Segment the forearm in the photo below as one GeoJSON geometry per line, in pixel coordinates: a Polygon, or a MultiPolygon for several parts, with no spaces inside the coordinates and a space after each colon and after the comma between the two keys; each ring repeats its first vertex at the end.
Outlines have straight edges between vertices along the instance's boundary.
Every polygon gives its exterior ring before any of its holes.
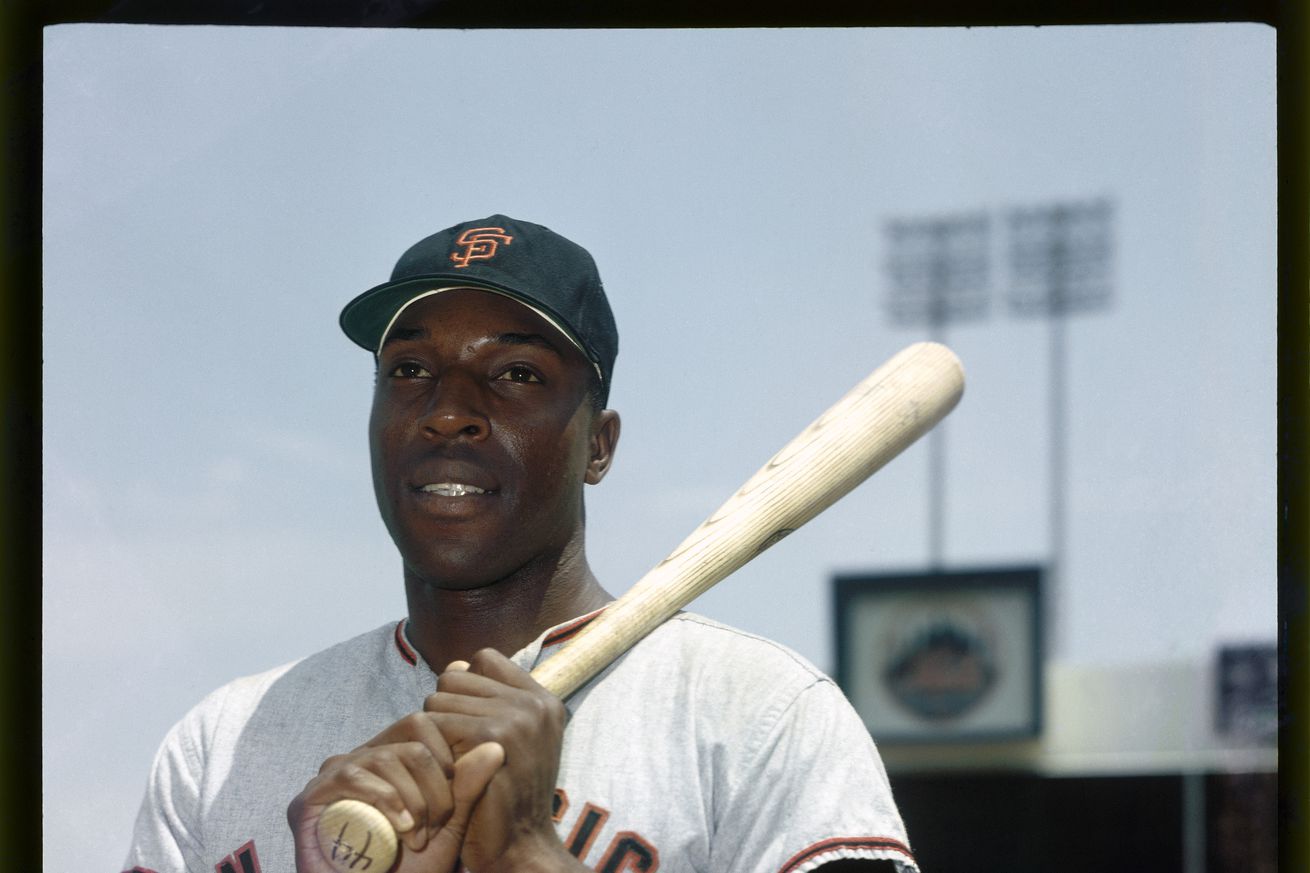
{"type": "Polygon", "coordinates": [[[476,870],[472,873],[592,873],[589,868],[567,851],[556,835],[552,832],[533,838],[521,840],[512,846],[499,858],[484,870],[476,870]]]}

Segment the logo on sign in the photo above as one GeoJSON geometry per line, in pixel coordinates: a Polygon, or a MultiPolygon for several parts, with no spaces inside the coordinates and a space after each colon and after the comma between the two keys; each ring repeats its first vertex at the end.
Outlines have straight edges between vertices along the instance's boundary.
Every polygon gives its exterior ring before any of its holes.
{"type": "Polygon", "coordinates": [[[906,622],[892,644],[890,655],[883,668],[883,682],[893,698],[910,712],[925,720],[940,722],[962,717],[979,705],[996,685],[999,673],[992,632],[980,615],[949,609],[924,611],[906,622]]]}

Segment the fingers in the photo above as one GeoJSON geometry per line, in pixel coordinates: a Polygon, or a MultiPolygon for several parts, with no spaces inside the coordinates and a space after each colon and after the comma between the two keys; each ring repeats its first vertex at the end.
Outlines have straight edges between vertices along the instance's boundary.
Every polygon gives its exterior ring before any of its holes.
{"type": "Polygon", "coordinates": [[[479,687],[477,677],[486,677],[500,683],[525,690],[541,689],[541,686],[532,679],[529,672],[520,667],[494,648],[484,648],[475,653],[469,661],[458,660],[450,663],[439,678],[438,687],[445,683],[456,682],[463,688],[465,683],[471,682],[473,687],[479,687]]]}
{"type": "Polygon", "coordinates": [[[461,669],[463,662],[454,662],[438,679],[438,691],[424,701],[424,712],[429,713],[456,755],[460,757],[484,742],[497,742],[517,760],[521,751],[528,746],[538,746],[543,738],[559,738],[568,715],[562,703],[533,680],[527,672],[492,648],[478,651],[470,660],[468,669],[461,669]]]}
{"type": "Polygon", "coordinates": [[[443,823],[453,808],[453,799],[446,787],[444,801],[439,798],[429,799],[414,777],[399,759],[386,753],[378,754],[347,763],[316,778],[317,785],[312,782],[307,792],[311,803],[321,797],[325,803],[341,799],[354,799],[368,803],[384,815],[407,847],[419,852],[427,842],[431,827],[443,823]]]}
{"type": "MultiPolygon", "coordinates": [[[[486,697],[493,696],[501,690],[501,685],[520,690],[531,690],[531,685],[527,689],[514,681],[504,681],[509,678],[518,679],[519,677],[513,674],[490,675],[477,672],[472,668],[461,670],[449,668],[440,675],[437,684],[438,692],[447,692],[486,697]]],[[[525,676],[521,669],[511,663],[512,668],[525,676]]]]}
{"type": "Polygon", "coordinates": [[[451,818],[464,814],[465,821],[471,811],[505,761],[505,751],[499,743],[487,742],[472,749],[456,763],[452,790],[455,809],[451,818]]]}
{"type": "MultiPolygon", "coordinates": [[[[472,662],[454,661],[440,679],[443,690],[455,685],[462,693],[444,692],[442,707],[463,706],[469,713],[430,711],[414,713],[392,724],[349,754],[330,757],[287,810],[296,844],[297,869],[317,873],[323,871],[315,828],[326,808],[335,801],[351,799],[370,805],[385,817],[405,847],[400,869],[448,869],[459,855],[474,820],[474,812],[506,760],[505,748],[485,726],[498,724],[509,698],[527,696],[512,683],[505,684],[477,672],[485,658],[475,657],[472,662]],[[457,743],[445,736],[452,723],[464,739],[457,743]]],[[[503,657],[493,661],[489,672],[515,681],[512,671],[527,675],[503,657]]]]}
{"type": "Polygon", "coordinates": [[[504,763],[505,755],[504,748],[497,743],[489,742],[475,747],[457,761],[452,785],[453,795],[453,811],[445,826],[432,837],[432,849],[439,854],[458,854],[463,846],[475,807],[504,763]]]}
{"type": "Polygon", "coordinates": [[[442,770],[428,750],[419,743],[410,743],[391,747],[381,752],[371,764],[374,772],[394,789],[393,808],[378,807],[393,821],[397,833],[409,849],[421,852],[431,833],[442,826],[451,813],[453,806],[451,787],[442,770]],[[394,816],[390,813],[397,805],[400,809],[394,816]]]}
{"type": "Polygon", "coordinates": [[[447,779],[453,775],[453,764],[454,758],[448,745],[435,725],[421,713],[411,713],[389,726],[351,754],[358,754],[369,748],[377,748],[404,742],[416,741],[422,743],[431,753],[434,759],[442,769],[447,779]]]}
{"type": "Polygon", "coordinates": [[[525,690],[544,690],[530,675],[528,671],[524,670],[494,648],[484,648],[475,653],[471,659],[467,674],[484,676],[507,685],[525,690]]]}
{"type": "MultiPolygon", "coordinates": [[[[451,663],[438,679],[438,691],[426,698],[423,708],[425,712],[434,714],[434,719],[456,754],[464,754],[480,742],[500,740],[495,736],[478,736],[470,733],[467,728],[472,722],[465,720],[451,720],[446,716],[455,715],[469,716],[480,719],[494,719],[505,711],[507,699],[511,701],[523,696],[523,690],[495,678],[470,671],[470,662],[456,661],[451,663]],[[457,724],[461,727],[451,730],[457,724]]],[[[521,670],[510,662],[513,671],[521,670]]]]}
{"type": "Polygon", "coordinates": [[[508,750],[538,745],[537,739],[544,735],[558,739],[562,734],[567,717],[563,704],[549,695],[537,695],[507,688],[499,697],[482,697],[439,691],[424,702],[425,711],[440,731],[457,757],[465,755],[484,742],[498,742],[508,750]]]}
{"type": "Polygon", "coordinates": [[[414,713],[393,724],[351,754],[329,758],[307,788],[304,796],[309,804],[326,804],[339,799],[356,799],[371,804],[388,819],[407,848],[415,852],[423,850],[432,835],[443,826],[452,813],[454,804],[450,783],[455,771],[453,753],[430,714],[414,713]]]}
{"type": "Polygon", "coordinates": [[[400,834],[413,831],[416,823],[414,809],[426,820],[428,806],[416,782],[406,769],[394,759],[386,756],[369,761],[348,764],[338,771],[334,781],[356,799],[366,801],[386,815],[400,834]]]}
{"type": "Polygon", "coordinates": [[[480,702],[509,697],[513,699],[524,700],[535,697],[545,700],[555,700],[553,696],[532,679],[531,675],[495,650],[489,648],[480,651],[473,656],[472,662],[453,661],[438,678],[438,691],[426,700],[424,710],[430,712],[457,712],[473,715],[487,715],[492,710],[480,702]]]}

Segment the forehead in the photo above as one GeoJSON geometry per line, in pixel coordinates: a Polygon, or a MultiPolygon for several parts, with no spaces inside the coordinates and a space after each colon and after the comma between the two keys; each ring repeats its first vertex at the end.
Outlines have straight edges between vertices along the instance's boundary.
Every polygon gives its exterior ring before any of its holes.
{"type": "Polygon", "coordinates": [[[460,330],[485,330],[492,334],[507,331],[534,331],[566,343],[567,339],[544,318],[529,307],[507,296],[488,291],[464,288],[435,291],[410,302],[395,316],[383,340],[390,338],[397,328],[422,327],[444,333],[460,330]]]}
{"type": "Polygon", "coordinates": [[[590,372],[596,372],[596,368],[569,337],[549,319],[529,306],[505,295],[472,288],[452,288],[429,293],[411,301],[397,314],[388,328],[378,352],[380,356],[387,345],[404,342],[423,342],[471,351],[475,348],[534,346],[550,350],[565,364],[590,372]]]}

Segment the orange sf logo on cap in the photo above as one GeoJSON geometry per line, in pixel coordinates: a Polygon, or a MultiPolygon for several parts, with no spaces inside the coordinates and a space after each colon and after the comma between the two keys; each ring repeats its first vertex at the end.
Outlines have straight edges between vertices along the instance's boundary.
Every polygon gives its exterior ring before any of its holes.
{"type": "Polygon", "coordinates": [[[450,258],[458,268],[468,267],[470,261],[490,259],[495,255],[499,243],[511,244],[513,237],[505,233],[504,228],[496,227],[468,228],[455,239],[455,244],[464,247],[463,251],[452,252],[450,258]]]}

